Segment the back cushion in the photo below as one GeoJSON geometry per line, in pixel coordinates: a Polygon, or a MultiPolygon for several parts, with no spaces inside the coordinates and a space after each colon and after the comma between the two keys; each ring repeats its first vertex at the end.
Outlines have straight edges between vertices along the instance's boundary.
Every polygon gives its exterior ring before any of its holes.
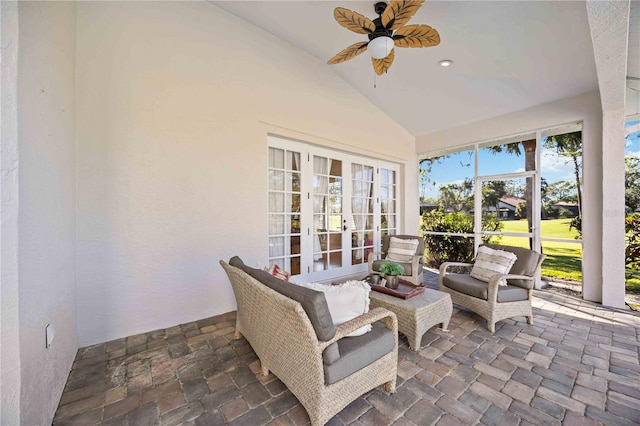
{"type": "Polygon", "coordinates": [[[324,294],[320,292],[293,284],[276,278],[266,271],[252,268],[245,265],[239,257],[236,256],[229,260],[229,264],[240,269],[273,290],[300,303],[308,316],[319,340],[324,341],[332,339],[335,335],[335,327],[332,320],[324,294]]]}
{"type": "Polygon", "coordinates": [[[390,238],[390,243],[386,258],[387,260],[404,263],[411,262],[416,253],[419,243],[418,239],[404,239],[393,237],[390,238]]]}
{"type": "MultiPolygon", "coordinates": [[[[513,253],[517,256],[517,260],[513,265],[509,273],[518,275],[533,276],[538,268],[546,257],[547,256],[542,254],[525,248],[508,246],[493,244],[485,244],[485,246],[495,249],[508,251],[513,253]]],[[[534,282],[516,279],[509,279],[507,283],[525,288],[532,288],[534,282]]]]}
{"type": "MultiPolygon", "coordinates": [[[[495,275],[505,274],[509,273],[516,260],[516,255],[510,252],[495,249],[484,246],[480,246],[478,251],[470,276],[482,281],[487,282],[495,275]]],[[[507,285],[507,284],[503,278],[499,285],[507,285]]]]}

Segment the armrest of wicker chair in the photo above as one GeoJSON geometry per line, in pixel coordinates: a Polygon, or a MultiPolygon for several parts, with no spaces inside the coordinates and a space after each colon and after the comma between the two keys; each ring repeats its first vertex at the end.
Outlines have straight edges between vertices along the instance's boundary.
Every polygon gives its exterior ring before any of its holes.
{"type": "Polygon", "coordinates": [[[376,308],[336,327],[336,335],[329,341],[319,342],[319,346],[322,351],[328,346],[360,328],[364,326],[380,320],[384,323],[386,327],[392,331],[396,337],[396,345],[397,343],[397,316],[392,312],[383,308],[376,308]]]}
{"type": "MultiPolygon", "coordinates": [[[[487,300],[492,303],[497,303],[497,297],[499,285],[500,281],[504,279],[518,279],[530,281],[534,281],[535,277],[528,276],[524,275],[510,274],[499,274],[493,276],[488,283],[488,291],[487,300]]],[[[532,293],[531,288],[526,288],[529,292],[529,300],[532,293]]]]}

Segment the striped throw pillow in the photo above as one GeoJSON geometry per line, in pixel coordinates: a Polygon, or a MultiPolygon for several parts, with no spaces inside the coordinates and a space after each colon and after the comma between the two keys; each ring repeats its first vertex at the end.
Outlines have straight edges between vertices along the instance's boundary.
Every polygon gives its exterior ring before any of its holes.
{"type": "MultiPolygon", "coordinates": [[[[487,282],[495,275],[500,274],[507,274],[517,259],[516,255],[510,252],[490,248],[485,246],[481,246],[478,251],[472,270],[470,274],[472,277],[482,281],[487,282]]],[[[500,285],[507,285],[506,280],[501,280],[500,285]]]]}
{"type": "Polygon", "coordinates": [[[285,281],[289,281],[290,275],[290,273],[281,268],[276,264],[272,264],[268,270],[268,272],[272,275],[277,278],[285,281]]]}
{"type": "Polygon", "coordinates": [[[416,253],[419,242],[417,239],[403,239],[394,237],[390,237],[390,245],[387,253],[386,260],[398,262],[411,262],[416,253]]]}

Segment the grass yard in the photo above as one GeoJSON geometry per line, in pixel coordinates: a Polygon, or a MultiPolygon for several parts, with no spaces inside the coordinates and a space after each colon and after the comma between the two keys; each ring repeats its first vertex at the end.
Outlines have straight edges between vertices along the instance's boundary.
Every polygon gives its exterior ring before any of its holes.
{"type": "MultiPolygon", "coordinates": [[[[576,242],[562,242],[542,241],[543,253],[547,255],[541,269],[542,275],[566,280],[582,282],[582,247],[580,243],[576,242]]],[[[579,234],[574,230],[569,230],[569,225],[570,219],[541,220],[541,236],[548,238],[562,238],[572,240],[579,234]]],[[[512,221],[503,221],[503,232],[527,232],[527,220],[514,220],[512,221]]],[[[500,238],[500,244],[525,247],[529,247],[529,242],[528,238],[505,236],[500,238]]]]}

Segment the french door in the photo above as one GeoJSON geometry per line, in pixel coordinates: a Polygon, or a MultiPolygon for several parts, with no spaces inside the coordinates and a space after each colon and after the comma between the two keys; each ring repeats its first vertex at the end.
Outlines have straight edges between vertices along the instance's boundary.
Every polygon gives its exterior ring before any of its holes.
{"type": "Polygon", "coordinates": [[[382,234],[396,234],[398,221],[398,166],[393,164],[316,147],[269,136],[269,263],[284,267],[301,281],[320,281],[366,271],[368,254],[379,249],[382,234]]]}

